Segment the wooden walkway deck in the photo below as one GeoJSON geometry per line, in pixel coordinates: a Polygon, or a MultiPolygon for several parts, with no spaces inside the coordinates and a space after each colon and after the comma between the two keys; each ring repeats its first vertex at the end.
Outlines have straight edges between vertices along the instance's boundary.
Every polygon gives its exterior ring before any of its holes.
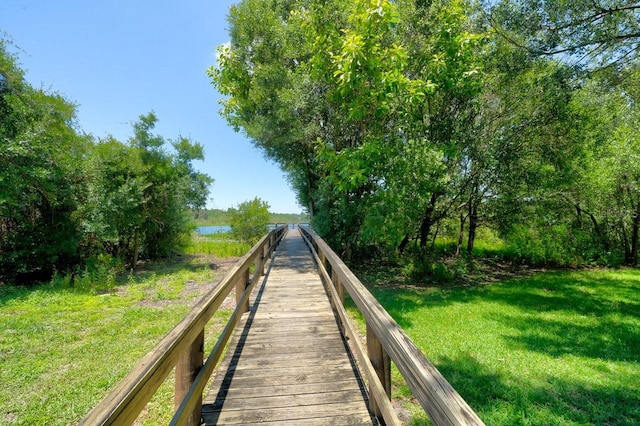
{"type": "Polygon", "coordinates": [[[333,312],[309,250],[297,230],[290,230],[276,252],[266,275],[255,291],[250,311],[239,324],[225,357],[214,377],[209,393],[203,402],[202,416],[206,425],[239,424],[318,425],[377,424],[376,419],[369,412],[363,385],[339,329],[333,312]]]}

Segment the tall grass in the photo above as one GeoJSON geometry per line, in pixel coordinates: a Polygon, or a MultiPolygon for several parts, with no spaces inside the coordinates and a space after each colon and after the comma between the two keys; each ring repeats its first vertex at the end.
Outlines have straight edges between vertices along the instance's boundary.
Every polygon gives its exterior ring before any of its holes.
{"type": "MultiPolygon", "coordinates": [[[[368,270],[359,273],[376,297],[464,398],[488,425],[640,425],[640,273],[636,270],[599,270],[545,273],[495,284],[471,287],[425,288],[393,285],[393,280],[368,270]]],[[[398,372],[394,371],[394,397],[400,399],[411,414],[409,424],[430,424],[419,407],[412,402],[409,389],[403,384],[398,372]]]]}
{"type": "Polygon", "coordinates": [[[194,237],[189,245],[185,247],[184,251],[188,254],[204,254],[213,255],[220,258],[234,257],[238,257],[242,256],[250,250],[251,246],[247,243],[242,242],[232,239],[230,235],[226,233],[218,233],[220,234],[202,235],[203,236],[198,235],[194,237]]]}

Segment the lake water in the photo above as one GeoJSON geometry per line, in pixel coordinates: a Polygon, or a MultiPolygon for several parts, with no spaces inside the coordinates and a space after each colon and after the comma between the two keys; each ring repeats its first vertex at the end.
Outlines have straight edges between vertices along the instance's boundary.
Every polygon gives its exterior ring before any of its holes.
{"type": "Polygon", "coordinates": [[[226,225],[217,225],[215,226],[199,226],[196,228],[196,232],[202,235],[206,235],[220,233],[226,233],[231,231],[231,227],[226,225]]]}
{"type": "MultiPolygon", "coordinates": [[[[231,231],[231,227],[227,225],[216,225],[214,226],[200,226],[196,227],[196,232],[202,235],[206,235],[220,233],[227,233],[231,231]]],[[[269,224],[267,229],[271,230],[275,229],[276,224],[269,224]]],[[[297,224],[288,224],[289,229],[293,229],[297,228],[297,224]]],[[[308,225],[307,223],[302,225],[308,225]]]]}

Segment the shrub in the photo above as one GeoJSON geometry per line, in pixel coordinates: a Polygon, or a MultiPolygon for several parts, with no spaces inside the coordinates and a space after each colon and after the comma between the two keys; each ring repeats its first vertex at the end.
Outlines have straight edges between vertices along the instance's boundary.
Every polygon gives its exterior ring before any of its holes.
{"type": "Polygon", "coordinates": [[[230,209],[229,212],[233,237],[241,241],[246,242],[252,245],[256,243],[267,231],[267,226],[270,220],[269,205],[257,197],[252,200],[241,203],[237,209],[230,209]]]}

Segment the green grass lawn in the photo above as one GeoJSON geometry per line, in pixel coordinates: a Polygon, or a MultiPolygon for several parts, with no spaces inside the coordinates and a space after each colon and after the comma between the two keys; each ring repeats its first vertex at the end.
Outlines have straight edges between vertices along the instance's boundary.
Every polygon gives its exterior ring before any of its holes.
{"type": "MultiPolygon", "coordinates": [[[[358,273],[378,299],[483,420],[488,425],[640,425],[640,270],[591,270],[567,272],[548,272],[495,284],[442,288],[395,285],[393,277],[382,278],[369,270],[358,273]]],[[[409,391],[396,369],[394,373],[394,398],[401,400],[407,411],[410,424],[429,424],[421,409],[412,402],[409,391]]]]}
{"type": "MultiPolygon", "coordinates": [[[[595,270],[548,272],[489,284],[474,285],[467,279],[462,286],[426,287],[408,285],[395,270],[370,268],[356,272],[395,319],[488,425],[640,425],[640,270],[595,270]]],[[[78,423],[186,313],[195,300],[223,276],[224,270],[211,262],[241,250],[226,238],[219,236],[195,241],[178,260],[150,264],[113,282],[73,288],[64,285],[64,280],[30,289],[0,286],[0,424],[33,425],[62,425],[78,423]]],[[[141,415],[140,424],[166,424],[171,417],[173,386],[171,377],[141,415]]],[[[395,370],[393,396],[404,407],[407,424],[429,424],[395,370]]],[[[230,313],[222,310],[207,329],[208,347],[230,313]]]]}
{"type": "MultiPolygon", "coordinates": [[[[116,282],[101,290],[99,285],[83,290],[50,284],[30,289],[0,286],[0,424],[33,425],[62,425],[78,423],[92,407],[96,405],[167,332],[177,324],[201,295],[223,276],[224,270],[217,270],[205,256],[181,256],[176,260],[153,263],[136,272],[119,278],[116,282]]],[[[173,382],[170,378],[161,388],[141,417],[141,424],[166,424],[171,417],[172,409],[173,382]]],[[[221,311],[214,317],[207,330],[208,340],[218,334],[230,311],[221,311]]]]}

